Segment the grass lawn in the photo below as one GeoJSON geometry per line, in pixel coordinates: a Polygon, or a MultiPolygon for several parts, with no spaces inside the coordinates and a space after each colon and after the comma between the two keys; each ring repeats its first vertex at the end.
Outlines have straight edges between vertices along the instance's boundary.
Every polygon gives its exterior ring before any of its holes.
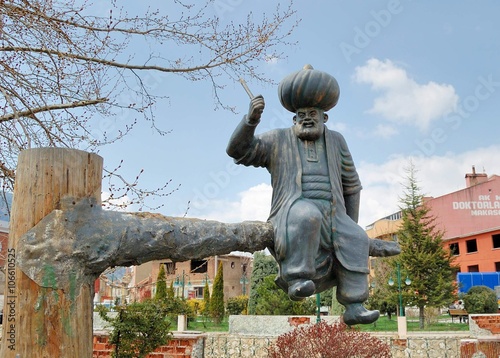
{"type": "MultiPolygon", "coordinates": [[[[459,323],[457,318],[453,324],[449,319],[449,315],[444,315],[439,318],[438,322],[432,324],[428,326],[423,330],[419,328],[418,318],[412,317],[407,317],[407,330],[409,331],[426,331],[424,332],[435,331],[469,331],[469,326],[465,323],[459,323]]],[[[373,332],[397,332],[397,317],[394,315],[390,321],[386,316],[381,316],[376,323],[367,325],[360,325],[356,326],[360,331],[373,332]]],[[[201,318],[195,321],[189,321],[188,324],[187,330],[193,331],[210,332],[228,332],[228,319],[226,317],[221,324],[217,325],[209,321],[204,322],[201,318]]],[[[173,321],[169,330],[176,331],[177,329],[177,321],[173,321]]]]}
{"type": "MultiPolygon", "coordinates": [[[[469,331],[469,326],[465,323],[458,323],[458,319],[453,323],[448,319],[451,317],[447,316],[441,316],[439,321],[431,324],[423,329],[423,330],[419,328],[418,318],[411,317],[407,317],[407,331],[469,331]]],[[[394,315],[390,321],[386,316],[381,316],[374,324],[364,325],[360,325],[356,326],[362,331],[374,332],[377,331],[383,332],[386,331],[397,331],[397,317],[394,315]]]]}
{"type": "MultiPolygon", "coordinates": [[[[187,327],[187,330],[191,331],[212,332],[227,332],[229,328],[228,323],[228,319],[227,317],[218,325],[210,321],[204,321],[200,318],[197,320],[189,320],[187,327]]],[[[177,331],[177,321],[171,321],[170,331],[177,331]]]]}

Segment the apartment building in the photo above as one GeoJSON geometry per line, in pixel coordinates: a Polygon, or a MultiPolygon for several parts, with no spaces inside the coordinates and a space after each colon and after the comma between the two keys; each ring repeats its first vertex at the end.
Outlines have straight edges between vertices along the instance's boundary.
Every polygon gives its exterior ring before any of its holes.
{"type": "MultiPolygon", "coordinates": [[[[432,215],[436,217],[437,228],[444,231],[443,245],[453,253],[460,272],[491,272],[500,271],[500,177],[496,175],[489,176],[485,173],[476,173],[474,166],[472,172],[465,175],[465,188],[439,197],[430,197],[425,199],[432,215]]],[[[367,227],[366,231],[369,237],[390,240],[397,240],[396,233],[401,224],[401,213],[397,212],[375,222],[367,227]]]]}
{"type": "Polygon", "coordinates": [[[96,285],[96,303],[109,302],[115,302],[117,298],[121,302],[133,302],[155,297],[157,277],[161,266],[165,268],[167,286],[172,285],[176,296],[188,299],[202,299],[204,295],[205,282],[207,282],[211,294],[218,266],[222,262],[224,281],[224,295],[225,299],[242,295],[249,295],[250,281],[253,265],[253,257],[248,254],[236,254],[231,254],[181,262],[174,262],[170,260],[161,260],[151,261],[138,266],[129,267],[121,276],[113,272],[103,275],[96,285]]]}

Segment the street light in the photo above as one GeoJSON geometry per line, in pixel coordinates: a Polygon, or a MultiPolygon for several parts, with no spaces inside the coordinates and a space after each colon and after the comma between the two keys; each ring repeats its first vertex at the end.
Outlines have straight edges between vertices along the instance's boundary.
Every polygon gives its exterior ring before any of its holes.
{"type": "Polygon", "coordinates": [[[320,323],[321,321],[321,302],[320,293],[317,293],[316,296],[316,304],[317,308],[316,317],[316,323],[320,323]]]}
{"type": "Polygon", "coordinates": [[[241,278],[240,279],[240,284],[242,284],[242,295],[246,295],[246,285],[248,284],[248,280],[245,273],[243,273],[241,278]]]}
{"type": "Polygon", "coordinates": [[[208,275],[209,274],[205,273],[205,276],[202,283],[205,285],[206,284],[210,285],[211,281],[209,280],[208,275]]]}
{"type": "Polygon", "coordinates": [[[176,277],[176,279],[174,285],[174,286],[178,288],[178,287],[182,287],[182,293],[181,297],[184,298],[185,279],[185,277],[188,277],[189,281],[188,282],[188,286],[191,286],[189,275],[185,274],[185,271],[183,270],[181,278],[178,274],[176,277]]]}
{"type": "Polygon", "coordinates": [[[207,298],[207,290],[209,294],[209,286],[211,283],[210,279],[209,281],[208,273],[205,273],[205,276],[202,282],[204,286],[203,291],[203,297],[204,299],[207,298]],[[206,287],[206,292],[205,290],[206,287]]]}
{"type": "MultiPolygon", "coordinates": [[[[400,310],[399,315],[401,316],[405,316],[404,312],[402,299],[401,280],[401,274],[400,263],[397,263],[397,272],[396,270],[397,278],[398,289],[399,299],[399,306],[400,310]]],[[[411,283],[411,281],[408,276],[407,276],[404,282],[408,287],[411,283]]],[[[394,285],[394,281],[391,276],[388,282],[389,285],[392,286],[394,285]]]]}

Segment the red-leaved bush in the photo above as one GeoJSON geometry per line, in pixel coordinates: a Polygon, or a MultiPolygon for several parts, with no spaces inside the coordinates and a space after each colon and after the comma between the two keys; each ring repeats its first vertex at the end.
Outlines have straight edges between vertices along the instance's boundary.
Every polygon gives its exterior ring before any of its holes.
{"type": "Polygon", "coordinates": [[[332,357],[339,358],[382,358],[391,357],[390,346],[367,333],[359,331],[349,327],[343,323],[327,324],[329,323],[321,322],[316,324],[298,328],[294,330],[279,336],[277,340],[268,348],[269,357],[274,358],[304,358],[309,357],[328,358],[332,357]]]}

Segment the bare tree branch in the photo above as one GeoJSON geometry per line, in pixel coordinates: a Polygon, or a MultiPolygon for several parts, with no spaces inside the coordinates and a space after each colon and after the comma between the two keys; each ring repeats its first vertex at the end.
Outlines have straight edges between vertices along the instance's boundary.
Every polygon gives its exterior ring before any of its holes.
{"type": "MultiPolygon", "coordinates": [[[[297,24],[291,0],[285,8],[278,6],[272,14],[259,16],[250,14],[240,22],[223,24],[217,16],[209,15],[214,0],[207,0],[188,5],[178,0],[169,4],[168,13],[150,9],[142,13],[129,14],[113,0],[103,12],[102,3],[83,0],[63,0],[55,2],[43,0],[0,0],[0,157],[0,186],[11,191],[14,180],[14,172],[19,152],[29,147],[56,146],[93,150],[123,138],[137,125],[147,123],[161,135],[169,132],[156,126],[154,109],[155,102],[169,97],[164,94],[159,94],[151,84],[152,72],[179,76],[189,81],[208,81],[213,87],[214,106],[232,110],[225,102],[222,90],[228,83],[241,76],[259,81],[270,81],[258,68],[266,58],[280,59],[285,57],[279,47],[289,45],[286,40],[297,24]],[[115,120],[121,126],[111,131],[99,130],[98,122],[105,120],[115,120]]],[[[107,170],[108,174],[117,180],[111,185],[116,192],[112,199],[132,195],[131,203],[142,202],[145,197],[170,195],[172,190],[166,188],[168,182],[152,190],[139,188],[135,180],[126,180],[114,170],[107,170]]]]}
{"type": "Polygon", "coordinates": [[[168,73],[186,73],[209,69],[217,67],[234,62],[239,58],[243,56],[243,54],[237,56],[232,59],[224,59],[224,54],[222,54],[213,59],[208,63],[193,67],[174,68],[170,68],[154,65],[141,65],[125,63],[90,57],[81,55],[58,51],[41,48],[13,47],[0,47],[0,52],[31,52],[57,56],[87,62],[91,62],[112,67],[134,70],[153,70],[168,73]]]}
{"type": "Polygon", "coordinates": [[[67,103],[48,105],[43,107],[33,108],[23,111],[0,116],[0,122],[11,120],[15,118],[24,117],[31,117],[36,114],[41,112],[58,110],[71,108],[84,107],[101,103],[104,103],[108,101],[108,99],[104,98],[94,100],[90,100],[67,103]]]}

